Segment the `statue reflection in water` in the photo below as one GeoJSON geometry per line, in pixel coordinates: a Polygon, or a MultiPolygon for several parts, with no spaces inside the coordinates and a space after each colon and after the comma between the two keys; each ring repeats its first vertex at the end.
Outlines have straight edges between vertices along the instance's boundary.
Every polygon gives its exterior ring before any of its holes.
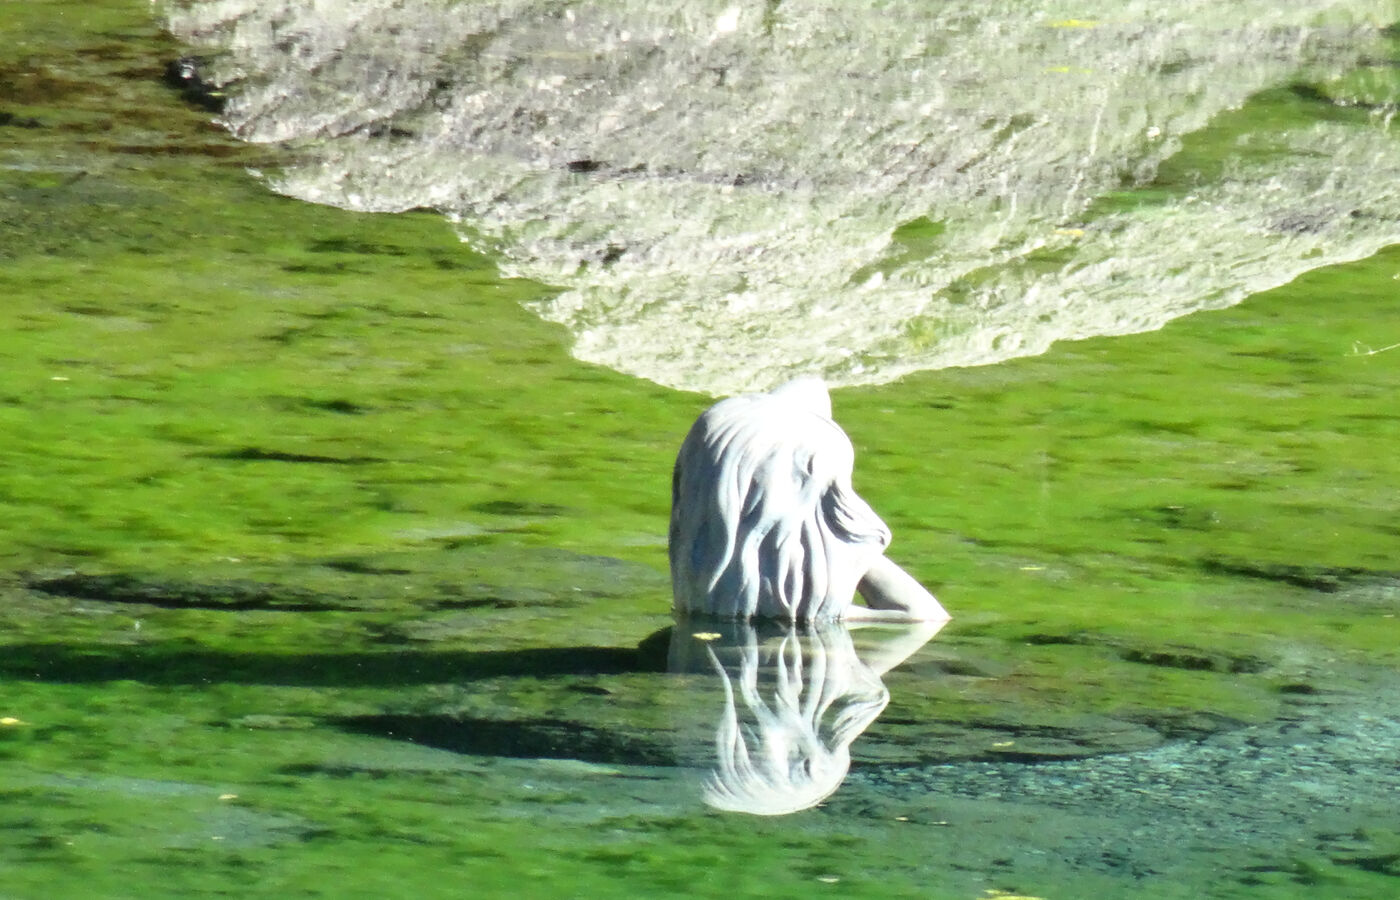
{"type": "Polygon", "coordinates": [[[927,642],[949,618],[930,592],[883,555],[891,540],[890,529],[851,487],[854,452],[848,437],[832,418],[829,394],[821,380],[806,376],[767,393],[742,395],[718,402],[701,415],[684,440],[674,469],[669,547],[675,612],[681,621],[673,633],[669,663],[673,674],[713,669],[722,684],[722,708],[714,736],[714,757],[702,791],[707,804],[721,809],[768,815],[788,813],[814,806],[837,789],[850,767],[850,746],[890,701],[881,676],[927,642]],[[859,653],[847,623],[891,623],[874,645],[859,653]],[[866,605],[852,602],[858,592],[866,605]]]}
{"type": "Polygon", "coordinates": [[[940,630],[943,621],[890,625],[858,625],[858,641],[850,626],[834,621],[805,626],[787,623],[686,620],[672,632],[668,670],[674,674],[712,674],[718,678],[718,692],[712,679],[697,680],[693,686],[702,707],[696,729],[706,732],[713,726],[712,742],[688,728],[693,742],[684,755],[701,755],[694,762],[706,770],[701,790],[704,802],[717,809],[760,815],[782,815],[813,807],[832,794],[844,780],[851,763],[851,745],[885,709],[890,696],[881,676],[908,658],[940,630]],[[707,714],[719,705],[717,720],[707,714]]]}

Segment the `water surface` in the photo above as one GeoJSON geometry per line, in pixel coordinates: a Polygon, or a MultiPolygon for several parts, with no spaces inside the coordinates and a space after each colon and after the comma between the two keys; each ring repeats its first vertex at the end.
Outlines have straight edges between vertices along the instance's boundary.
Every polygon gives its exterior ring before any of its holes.
{"type": "MultiPolygon", "coordinates": [[[[1017,214],[952,176],[886,189],[855,150],[845,171],[805,141],[790,148],[802,165],[759,167],[779,132],[742,128],[712,151],[751,162],[622,175],[602,140],[545,152],[501,210],[556,210],[576,191],[688,192],[700,224],[727,197],[776,217],[732,252],[747,267],[774,230],[815,243],[758,276],[846,300],[922,296],[935,309],[942,261],[988,249],[986,283],[1056,287],[1079,240],[1116,259],[1105,218],[1132,236],[1154,210],[1185,216],[1196,184],[1209,222],[1256,222],[1254,231],[1154,230],[1145,266],[1182,256],[1202,290],[1251,291],[1251,265],[1268,263],[1284,286],[1138,334],[1055,344],[1046,353],[835,391],[834,414],[856,444],[856,487],[893,529],[891,556],[937,593],[954,622],[877,679],[889,700],[868,723],[856,699],[880,694],[840,640],[803,649],[802,662],[843,660],[853,738],[846,778],[818,805],[777,817],[716,810],[702,800],[725,689],[746,679],[743,651],[673,673],[665,540],[671,464],[681,436],[709,399],[574,358],[587,341],[526,309],[563,310],[611,266],[629,304],[653,289],[633,278],[661,213],[640,215],[623,255],[575,270],[624,216],[541,217],[542,228],[593,222],[574,244],[546,230],[540,246],[463,217],[464,246],[437,209],[380,215],[289,198],[267,187],[318,182],[342,154],[406,152],[400,175],[415,173],[412,137],[349,117],[349,128],[253,144],[210,122],[220,98],[166,81],[166,63],[192,51],[142,2],[6,4],[0,24],[0,637],[0,897],[319,896],[616,895],[952,897],[1384,897],[1394,894],[1397,628],[1400,344],[1395,247],[1337,266],[1382,237],[1395,205],[1354,156],[1388,139],[1394,15],[1357,3],[1286,13],[1251,4],[1168,21],[1175,11],[993,8],[981,18],[944,19],[947,51],[979,73],[1027,59],[1055,68],[1008,91],[974,81],[962,93],[1013,117],[1041,96],[1046,117],[982,136],[984,184],[1017,183],[1017,214]],[[1325,158],[1239,137],[1317,133],[1336,170],[1304,190],[1220,200],[1234,170],[1315,174],[1325,158]],[[1085,116],[1132,109],[1128,92],[1094,100],[1094,77],[1125,82],[1180,124],[1104,116],[1100,156],[1086,155],[1085,116]],[[1066,185],[1017,152],[1062,143],[1063,173],[1085,171],[1083,207],[1065,214],[1066,185]],[[810,222],[756,177],[810,173],[810,222]],[[1149,162],[1124,192],[1103,194],[1096,161],[1149,162]],[[1138,35],[1156,63],[1135,70],[1107,36],[1138,35]],[[1082,79],[1086,105],[1059,103],[1063,77],[1082,79]],[[1054,254],[1015,256],[1052,228],[1054,254]],[[556,260],[544,282],[502,276],[556,260]],[[1163,62],[1172,34],[1185,41],[1181,68],[1163,62]]],[[[658,75],[684,55],[735,60],[734,78],[802,72],[797,54],[751,52],[766,26],[724,4],[659,20],[617,4],[574,13],[580,37],[632,14],[685,32],[672,39],[630,25],[658,75]]],[[[465,4],[463,28],[501,13],[500,44],[465,42],[427,16],[443,48],[497,48],[472,64],[511,59],[520,40],[569,34],[526,7],[465,4]]],[[[867,79],[825,78],[834,92],[874,89],[898,109],[900,60],[913,29],[850,21],[877,34],[867,79]]],[[[920,367],[955,342],[899,305],[891,356],[920,367]]],[[[823,18],[770,4],[774,35],[802,24],[837,72],[854,58],[823,18]]],[[[762,381],[805,359],[848,381],[828,342],[733,374],[762,381]]],[[[372,68],[340,43],[319,64],[327,90],[372,68]]],[[[258,37],[261,5],[179,6],[217,13],[204,33],[222,38],[233,12],[258,37]]],[[[776,330],[733,331],[716,315],[717,340],[734,349],[787,346],[776,330]]],[[[655,271],[698,295],[706,281],[657,249],[655,271]]],[[[369,40],[368,5],[340,6],[342,31],[369,40]]],[[[916,127],[872,107],[853,111],[850,126],[916,127]]],[[[754,110],[775,124],[800,101],[825,114],[821,93],[754,110]]],[[[1139,286],[1144,327],[1172,286],[1139,286]]],[[[404,64],[423,60],[420,28],[403,27],[404,64]]],[[[869,672],[873,635],[854,631],[848,647],[869,672]]],[[[990,299],[969,322],[1003,322],[990,299]]],[[[250,67],[250,89],[282,75],[250,67]]],[[[707,391],[732,383],[700,367],[707,391]]]]}

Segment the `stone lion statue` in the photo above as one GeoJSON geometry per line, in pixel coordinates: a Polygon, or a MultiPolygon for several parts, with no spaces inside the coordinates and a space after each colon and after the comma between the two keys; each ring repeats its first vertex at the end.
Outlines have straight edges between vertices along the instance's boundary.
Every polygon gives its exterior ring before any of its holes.
{"type": "Polygon", "coordinates": [[[763,394],[745,394],[718,402],[701,415],[684,440],[674,469],[669,545],[675,611],[679,614],[746,620],[756,618],[800,622],[859,618],[904,621],[947,620],[948,614],[930,593],[883,555],[892,538],[888,527],[851,487],[854,450],[844,431],[832,420],[829,395],[821,379],[804,376],[763,394]],[[862,608],[852,602],[857,590],[868,604],[862,608]]]}

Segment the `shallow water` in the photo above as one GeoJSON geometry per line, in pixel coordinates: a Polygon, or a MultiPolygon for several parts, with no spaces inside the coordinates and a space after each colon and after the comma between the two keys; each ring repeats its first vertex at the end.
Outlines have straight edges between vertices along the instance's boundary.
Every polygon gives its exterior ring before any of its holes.
{"type": "Polygon", "coordinates": [[[297,161],[271,177],[274,188],[294,197],[360,210],[440,209],[512,272],[564,288],[532,308],[569,328],[579,357],[683,389],[717,394],[772,386],[796,374],[819,371],[835,384],[879,384],[922,369],[984,364],[1042,352],[1055,340],[1152,330],[1183,314],[1230,305],[1313,268],[1363,257],[1400,238],[1400,159],[1392,123],[1398,102],[1392,0],[1313,3],[1098,3],[1006,2],[976,8],[903,1],[848,9],[827,4],[611,3],[562,8],[546,3],[359,2],[329,14],[315,3],[171,3],[170,28],[206,56],[198,74],[228,93],[224,122],[246,140],[294,146],[297,161]]]}
{"type": "MultiPolygon", "coordinates": [[[[835,392],[835,415],[856,443],[856,487],[893,529],[891,556],[936,592],[954,621],[871,683],[874,630],[807,640],[799,666],[781,635],[753,641],[754,655],[852,699],[828,707],[859,723],[844,780],[817,806],[775,817],[723,811],[704,804],[726,689],[746,679],[744,643],[700,660],[671,624],[664,553],[670,467],[681,435],[709,400],[574,359],[572,335],[534,315],[571,286],[506,278],[431,212],[372,215],[281,198],[246,170],[278,171],[287,148],[240,142],[209,122],[208,97],[166,83],[164,64],[185,52],[143,3],[8,4],[0,19],[0,456],[0,897],[532,895],[924,896],[1383,897],[1396,893],[1400,837],[1395,795],[1400,579],[1397,304],[1400,255],[1394,247],[1148,333],[1056,345],[1043,355],[835,392]],[[889,696],[873,719],[858,699],[889,696]]],[[[1244,99],[1157,168],[1190,182],[1253,115],[1288,130],[1334,114],[1364,131],[1372,115],[1312,96],[1392,71],[1387,57],[1342,58],[1244,99]]]]}

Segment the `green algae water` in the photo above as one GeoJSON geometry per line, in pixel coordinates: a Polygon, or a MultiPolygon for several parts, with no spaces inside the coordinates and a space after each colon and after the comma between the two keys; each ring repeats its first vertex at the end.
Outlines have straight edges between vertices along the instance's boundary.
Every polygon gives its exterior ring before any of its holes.
{"type": "MultiPolygon", "coordinates": [[[[754,289],[766,286],[799,310],[813,284],[886,324],[819,369],[848,386],[834,393],[835,414],[857,445],[856,487],[893,527],[893,556],[954,613],[950,625],[877,678],[888,700],[849,743],[849,771],[820,804],[779,817],[717,810],[703,801],[723,670],[675,663],[665,568],[670,469],[679,441],[712,392],[727,389],[722,366],[682,384],[663,364],[693,325],[633,301],[659,285],[687,303],[716,290],[683,256],[637,232],[623,241],[593,194],[569,207],[575,241],[406,195],[400,212],[296,199],[359,158],[302,133],[242,140],[212,122],[221,91],[180,81],[166,65],[197,51],[188,24],[146,3],[0,4],[0,898],[183,896],[1388,897],[1400,890],[1400,257],[1391,227],[1397,12],[1383,4],[1271,21],[1303,55],[1277,55],[1262,70],[1201,49],[1204,27],[1148,56],[1181,77],[1203,65],[1202,106],[1173,100],[1169,119],[1103,127],[1080,202],[884,192],[850,172],[819,182],[829,199],[780,214],[743,191],[794,179],[790,168],[720,165],[733,198],[776,230],[850,237],[851,255],[794,244],[772,269],[757,239],[704,253],[751,265],[754,289]],[[1162,289],[1134,281],[1145,304],[1194,284],[1214,298],[1141,327],[1060,330],[1055,300],[1080,289],[1112,307],[1128,273],[1101,263],[1139,258],[1162,289]],[[1044,303],[1018,319],[991,301],[1000,292],[1034,288],[1044,303]],[[1288,202],[1231,206],[1229,199],[1274,177],[1288,202]],[[1192,239],[1180,273],[1151,244],[1192,239]],[[624,367],[606,347],[652,348],[624,367]],[[923,291],[916,313],[884,308],[923,291]]],[[[1037,80],[1109,69],[1135,16],[1041,9],[1040,30],[1024,27],[1007,58],[1038,60],[1037,80]]],[[[812,344],[777,339],[740,299],[701,316],[772,368],[730,364],[738,380],[813,365],[812,344]]],[[[697,26],[728,39],[783,33],[786,3],[752,22],[727,5],[694,13],[697,26]]],[[[606,186],[626,154],[561,157],[539,182],[606,186]]],[[[958,164],[995,167],[997,147],[1035,145],[1033,120],[994,121],[988,142],[958,164]]],[[[680,184],[698,217],[727,184],[665,172],[632,203],[680,184]]],[[[425,110],[388,120],[376,153],[401,151],[425,110]]],[[[501,215],[569,197],[528,182],[501,215]]],[[[849,646],[867,665],[881,635],[853,631],[849,646]]],[[[985,45],[944,43],[959,60],[985,45]]]]}

